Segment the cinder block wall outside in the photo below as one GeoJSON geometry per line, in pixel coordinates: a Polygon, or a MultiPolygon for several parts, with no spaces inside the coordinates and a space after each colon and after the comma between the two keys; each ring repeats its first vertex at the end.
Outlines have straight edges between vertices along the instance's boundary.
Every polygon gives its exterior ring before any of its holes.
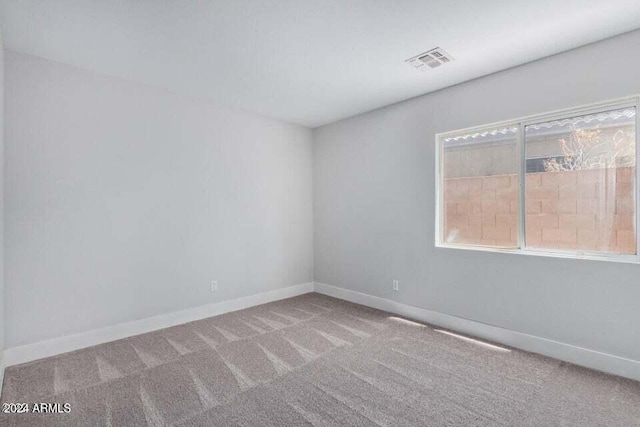
{"type": "MultiPolygon", "coordinates": [[[[526,175],[526,232],[527,246],[532,247],[559,249],[591,250],[621,253],[636,253],[634,210],[635,206],[633,180],[635,167],[616,168],[557,172],[530,173],[526,175]]],[[[445,197],[444,240],[450,242],[505,247],[517,246],[518,177],[514,174],[450,179],[445,180],[445,197]]]]}

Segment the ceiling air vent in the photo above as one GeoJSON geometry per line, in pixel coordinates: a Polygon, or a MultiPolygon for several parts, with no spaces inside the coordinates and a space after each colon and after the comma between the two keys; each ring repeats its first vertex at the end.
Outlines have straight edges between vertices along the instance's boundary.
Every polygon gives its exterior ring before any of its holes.
{"type": "Polygon", "coordinates": [[[406,60],[406,62],[413,66],[415,68],[424,71],[426,66],[430,68],[436,68],[453,60],[453,58],[443,50],[440,48],[436,48],[406,60]]]}

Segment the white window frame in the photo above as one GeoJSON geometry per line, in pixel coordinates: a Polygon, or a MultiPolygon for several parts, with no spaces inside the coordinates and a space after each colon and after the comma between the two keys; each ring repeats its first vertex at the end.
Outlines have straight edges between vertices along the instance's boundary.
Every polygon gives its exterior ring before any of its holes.
{"type": "Polygon", "coordinates": [[[640,95],[632,96],[534,115],[448,132],[436,134],[436,203],[435,246],[439,248],[448,248],[514,254],[580,259],[635,263],[640,263],[640,198],[637,191],[640,186],[640,95]],[[636,254],[622,254],[591,251],[532,248],[527,248],[525,232],[526,228],[525,199],[526,156],[525,149],[525,129],[527,125],[571,117],[630,107],[636,107],[635,125],[636,145],[636,158],[634,195],[636,208],[635,214],[636,254]],[[499,248],[479,245],[447,243],[444,239],[444,198],[443,153],[444,139],[462,134],[485,131],[489,128],[501,128],[504,127],[519,127],[516,143],[519,156],[518,169],[517,173],[519,178],[518,197],[518,231],[517,248],[499,248]]]}

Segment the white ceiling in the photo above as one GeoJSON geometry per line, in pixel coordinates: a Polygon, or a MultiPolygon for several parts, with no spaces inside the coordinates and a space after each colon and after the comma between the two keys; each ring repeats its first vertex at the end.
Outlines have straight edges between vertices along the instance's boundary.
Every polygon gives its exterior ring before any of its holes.
{"type": "Polygon", "coordinates": [[[314,127],[635,29],[640,27],[640,1],[634,0],[209,0],[0,0],[0,25],[7,48],[78,66],[99,73],[166,88],[177,93],[209,99],[216,103],[236,107],[307,126],[314,127]],[[403,63],[405,59],[437,46],[441,47],[456,58],[455,63],[422,73],[403,63]]]}

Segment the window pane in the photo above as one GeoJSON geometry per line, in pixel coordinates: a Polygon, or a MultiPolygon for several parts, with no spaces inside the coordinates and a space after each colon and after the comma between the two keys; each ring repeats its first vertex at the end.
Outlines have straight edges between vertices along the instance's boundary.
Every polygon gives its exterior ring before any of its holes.
{"type": "Polygon", "coordinates": [[[517,247],[518,221],[518,148],[517,144],[519,129],[516,125],[503,128],[486,130],[444,138],[442,150],[443,186],[443,243],[476,245],[513,248],[517,247]]]}
{"type": "Polygon", "coordinates": [[[629,254],[636,254],[635,207],[635,173],[636,161],[635,108],[626,108],[530,125],[525,127],[526,172],[525,188],[526,222],[525,239],[526,247],[629,254]]]}

